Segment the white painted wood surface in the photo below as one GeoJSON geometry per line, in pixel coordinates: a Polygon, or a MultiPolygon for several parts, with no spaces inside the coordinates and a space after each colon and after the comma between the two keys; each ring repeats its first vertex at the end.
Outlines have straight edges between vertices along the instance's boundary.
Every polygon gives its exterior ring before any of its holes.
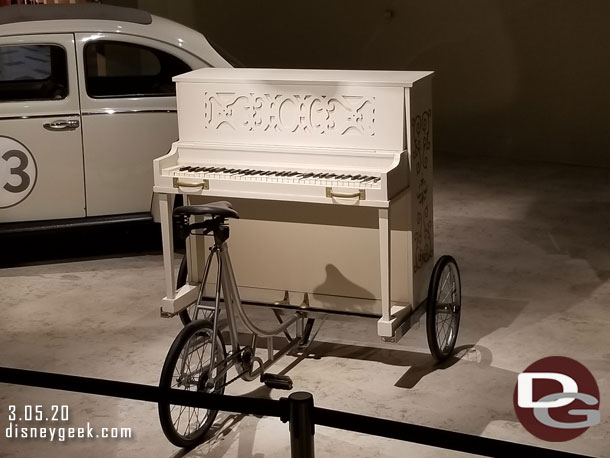
{"type": "MultiPolygon", "coordinates": [[[[162,194],[185,194],[191,204],[230,199],[242,218],[231,221],[231,254],[242,299],[274,302],[282,299],[288,290],[291,304],[299,307],[306,292],[311,306],[378,316],[378,335],[390,339],[411,311],[425,299],[433,261],[431,72],[388,72],[253,69],[202,69],[177,77],[179,137],[168,154],[155,160],[155,192],[162,194]],[[201,175],[178,172],[185,165],[268,170],[288,170],[358,174],[380,178],[373,184],[302,180],[201,175]],[[358,197],[344,198],[327,197],[332,193],[364,190],[358,197]],[[195,186],[179,186],[176,182],[195,186]]],[[[164,256],[168,278],[163,308],[170,312],[178,311],[194,299],[192,286],[176,292],[172,285],[173,256],[164,256]]],[[[190,266],[200,262],[207,252],[203,243],[189,244],[190,266]]],[[[173,252],[171,233],[163,224],[164,251],[173,252]]],[[[170,217],[166,206],[160,216],[170,217]]]]}

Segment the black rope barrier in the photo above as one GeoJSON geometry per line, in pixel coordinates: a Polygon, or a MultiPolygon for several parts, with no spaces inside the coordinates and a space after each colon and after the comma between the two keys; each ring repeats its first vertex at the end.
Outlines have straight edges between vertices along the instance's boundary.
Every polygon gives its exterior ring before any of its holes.
{"type": "Polygon", "coordinates": [[[329,427],[478,455],[501,458],[513,458],[520,455],[541,458],[592,458],[589,456],[461,433],[385,419],[321,408],[313,407],[313,397],[308,393],[292,393],[289,397],[278,400],[262,399],[243,396],[221,395],[172,389],[164,390],[156,386],[69,375],[11,368],[0,367],[0,382],[113,397],[157,403],[164,403],[261,416],[278,417],[284,422],[290,421],[291,441],[294,457],[313,457],[314,424],[329,427]],[[307,450],[294,453],[304,444],[307,450]]]}
{"type": "Polygon", "coordinates": [[[463,433],[416,425],[385,419],[321,408],[314,408],[314,423],[318,425],[341,429],[430,446],[484,456],[503,458],[512,458],[520,456],[534,456],[538,458],[573,458],[586,456],[577,454],[495,439],[471,435],[463,433]]]}
{"type": "Polygon", "coordinates": [[[260,416],[285,417],[287,410],[279,401],[241,396],[222,395],[174,389],[164,390],[156,386],[61,374],[0,367],[0,382],[15,384],[106,396],[158,403],[160,402],[179,405],[260,416]]]}

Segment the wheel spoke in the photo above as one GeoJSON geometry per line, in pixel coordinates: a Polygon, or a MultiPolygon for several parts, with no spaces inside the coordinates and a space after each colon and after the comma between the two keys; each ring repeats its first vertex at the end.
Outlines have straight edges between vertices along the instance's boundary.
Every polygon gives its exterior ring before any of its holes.
{"type": "MultiPolygon", "coordinates": [[[[169,352],[167,360],[164,366],[161,385],[167,383],[166,387],[177,388],[188,391],[223,392],[226,379],[225,373],[215,381],[216,374],[224,366],[226,357],[225,349],[220,334],[216,335],[217,342],[214,360],[211,356],[211,348],[213,332],[210,324],[202,320],[198,320],[184,328],[169,352]],[[169,372],[172,377],[167,377],[163,375],[169,372]],[[219,384],[221,389],[215,389],[219,384]],[[212,367],[212,360],[216,361],[212,367]]],[[[203,438],[215,419],[217,412],[207,409],[173,405],[166,405],[165,410],[160,406],[160,413],[163,430],[170,441],[180,447],[194,446],[203,438]]]]}
{"type": "Polygon", "coordinates": [[[432,352],[436,359],[442,361],[452,353],[456,340],[460,311],[460,295],[459,272],[453,259],[449,257],[440,258],[434,269],[428,308],[429,318],[427,318],[427,330],[429,345],[432,352]]]}

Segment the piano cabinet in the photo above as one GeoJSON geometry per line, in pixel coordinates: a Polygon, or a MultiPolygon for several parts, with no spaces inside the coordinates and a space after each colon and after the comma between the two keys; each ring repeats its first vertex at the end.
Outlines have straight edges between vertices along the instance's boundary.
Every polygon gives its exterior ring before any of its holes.
{"type": "MultiPolygon", "coordinates": [[[[177,78],[179,137],[169,154],[155,161],[155,188],[158,198],[162,233],[166,296],[162,302],[162,313],[173,315],[195,301],[202,266],[209,244],[204,237],[189,237],[186,249],[188,268],[187,284],[176,290],[176,259],[173,247],[172,209],[175,194],[182,194],[186,204],[199,204],[228,199],[240,215],[240,219],[230,221],[230,253],[242,300],[308,309],[318,312],[336,312],[377,317],[377,334],[386,341],[397,341],[420,316],[427,296],[434,258],[431,72],[369,72],[299,71],[228,69],[222,72],[196,71],[177,78]],[[369,158],[379,157],[379,166],[371,165],[369,174],[379,175],[386,199],[377,198],[374,202],[366,202],[366,195],[343,197],[326,196],[307,199],[258,194],[255,182],[250,192],[227,192],[225,187],[214,187],[214,181],[185,178],[193,186],[176,186],[167,173],[172,165],[208,164],[209,150],[276,151],[284,146],[290,152],[311,149],[331,157],[323,167],[338,176],[342,170],[353,171],[363,155],[363,143],[369,158]],[[365,94],[372,100],[383,101],[374,106],[374,133],[365,132],[364,143],[358,136],[299,134],[292,137],[289,132],[268,133],[215,129],[211,132],[201,126],[201,120],[211,115],[203,97],[216,85],[225,92],[246,93],[260,91],[262,80],[269,93],[280,93],[287,87],[323,97],[333,88],[331,96],[365,94]],[[395,159],[391,169],[380,159],[392,153],[395,159]],[[376,123],[385,119],[390,120],[384,127],[376,123]],[[350,149],[354,151],[353,162],[349,155],[350,149]]],[[[243,168],[264,170],[265,165],[252,153],[242,153],[243,168]]],[[[300,170],[312,162],[304,159],[303,164],[266,164],[272,169],[300,170]]],[[[238,168],[238,155],[229,156],[232,163],[218,165],[234,171],[238,168]]]]}

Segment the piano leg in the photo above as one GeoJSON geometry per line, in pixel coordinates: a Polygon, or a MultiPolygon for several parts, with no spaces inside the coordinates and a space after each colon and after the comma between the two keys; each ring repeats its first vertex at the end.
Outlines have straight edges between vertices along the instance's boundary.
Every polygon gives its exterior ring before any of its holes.
{"type": "MultiPolygon", "coordinates": [[[[198,262],[198,260],[205,260],[208,252],[206,248],[211,248],[211,240],[206,244],[206,237],[188,237],[186,241],[186,247],[185,254],[187,258],[188,273],[187,282],[194,284],[200,282],[203,272],[203,268],[204,262],[198,262]]],[[[184,205],[192,205],[200,203],[193,199],[188,194],[183,194],[184,205]]],[[[215,278],[213,276],[209,278],[215,278]]]]}
{"type": "Polygon", "coordinates": [[[378,210],[379,220],[379,239],[381,294],[381,307],[382,309],[381,318],[378,322],[378,335],[385,337],[393,337],[391,314],[391,236],[389,222],[389,209],[385,208],[378,210]]]}
{"type": "Polygon", "coordinates": [[[174,254],[173,233],[172,214],[175,194],[159,194],[159,200],[162,240],[163,256],[165,275],[165,280],[166,298],[171,300],[175,298],[175,291],[176,281],[174,271],[174,254]]]}

